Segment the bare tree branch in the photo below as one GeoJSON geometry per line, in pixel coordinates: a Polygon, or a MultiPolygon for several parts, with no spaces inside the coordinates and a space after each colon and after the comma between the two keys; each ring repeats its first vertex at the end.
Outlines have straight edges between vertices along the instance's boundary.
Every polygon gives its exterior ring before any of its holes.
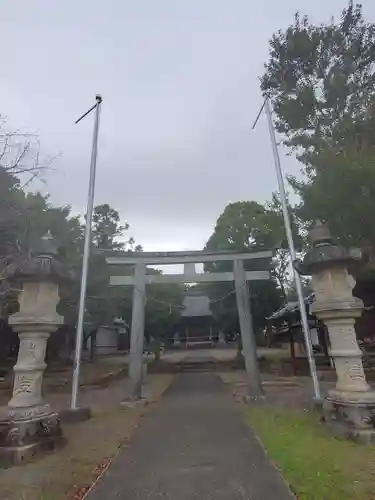
{"type": "MultiPolygon", "coordinates": [[[[41,145],[39,137],[36,133],[22,133],[17,130],[13,131],[0,132],[0,168],[9,173],[16,176],[20,175],[29,174],[25,182],[22,187],[28,186],[35,178],[39,177],[47,170],[51,169],[51,165],[58,155],[41,158],[41,145]]],[[[0,116],[0,131],[6,123],[6,118],[0,116]]]]}

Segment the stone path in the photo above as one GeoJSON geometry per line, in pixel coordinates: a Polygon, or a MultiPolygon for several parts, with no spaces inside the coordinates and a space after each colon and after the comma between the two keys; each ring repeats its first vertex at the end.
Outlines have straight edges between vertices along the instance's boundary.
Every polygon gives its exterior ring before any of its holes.
{"type": "Polygon", "coordinates": [[[122,450],[107,472],[89,494],[86,500],[152,500],[156,499],[177,500],[293,500],[293,496],[277,472],[268,461],[261,446],[251,431],[243,421],[241,413],[219,377],[211,373],[190,373],[179,375],[156,408],[146,416],[129,445],[122,450]]]}

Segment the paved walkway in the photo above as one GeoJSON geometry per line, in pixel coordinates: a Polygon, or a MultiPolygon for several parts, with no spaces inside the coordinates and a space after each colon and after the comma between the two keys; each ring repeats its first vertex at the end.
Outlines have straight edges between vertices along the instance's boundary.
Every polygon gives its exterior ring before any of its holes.
{"type": "Polygon", "coordinates": [[[146,416],[128,447],[125,447],[104,476],[89,495],[87,500],[152,500],[156,499],[175,500],[290,500],[294,498],[276,471],[268,461],[261,446],[243,421],[240,413],[219,377],[211,373],[191,373],[179,375],[156,408],[146,416]]]}

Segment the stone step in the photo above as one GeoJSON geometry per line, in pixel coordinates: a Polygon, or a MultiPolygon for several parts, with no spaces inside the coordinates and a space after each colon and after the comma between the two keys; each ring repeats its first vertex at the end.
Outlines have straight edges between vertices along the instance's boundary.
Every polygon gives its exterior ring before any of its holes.
{"type": "Polygon", "coordinates": [[[189,371],[189,372],[216,371],[217,367],[215,363],[213,362],[180,362],[175,365],[176,370],[184,372],[189,371]]]}

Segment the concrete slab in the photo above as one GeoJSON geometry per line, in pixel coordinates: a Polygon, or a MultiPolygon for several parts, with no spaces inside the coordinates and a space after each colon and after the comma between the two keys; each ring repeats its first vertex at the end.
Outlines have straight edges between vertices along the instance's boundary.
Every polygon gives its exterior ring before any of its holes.
{"type": "Polygon", "coordinates": [[[64,409],[59,412],[60,420],[63,424],[68,423],[77,423],[85,421],[91,418],[91,409],[88,407],[81,407],[73,409],[70,408],[64,409]]]}
{"type": "Polygon", "coordinates": [[[241,413],[218,376],[211,373],[190,373],[179,375],[156,408],[146,416],[131,442],[123,449],[105,474],[88,495],[87,500],[150,500],[162,498],[168,500],[274,500],[293,500],[293,496],[277,471],[270,463],[256,437],[244,422],[241,413]]]}

